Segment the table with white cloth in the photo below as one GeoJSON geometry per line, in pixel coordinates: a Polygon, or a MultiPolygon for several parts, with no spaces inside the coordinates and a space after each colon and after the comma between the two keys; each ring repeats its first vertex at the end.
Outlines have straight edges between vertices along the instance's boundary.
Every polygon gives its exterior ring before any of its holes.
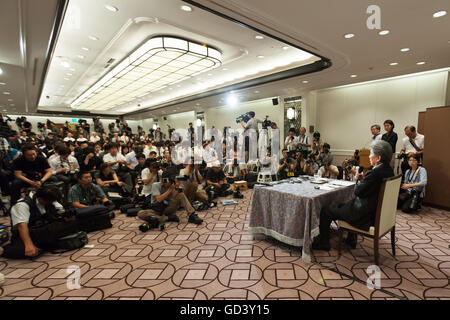
{"type": "Polygon", "coordinates": [[[328,179],[327,184],[318,184],[312,183],[309,179],[305,179],[302,183],[291,183],[289,180],[272,186],[255,185],[251,201],[249,226],[248,231],[253,234],[264,234],[292,246],[302,247],[302,259],[307,262],[311,262],[311,245],[313,240],[319,233],[319,221],[321,208],[325,206],[336,206],[351,200],[354,196],[354,182],[328,179]],[[321,187],[317,190],[315,187],[321,187]]]}

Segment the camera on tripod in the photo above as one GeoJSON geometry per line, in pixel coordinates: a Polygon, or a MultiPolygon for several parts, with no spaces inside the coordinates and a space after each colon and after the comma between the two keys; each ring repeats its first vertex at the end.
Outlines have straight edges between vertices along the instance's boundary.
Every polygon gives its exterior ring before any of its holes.
{"type": "Polygon", "coordinates": [[[269,119],[268,121],[269,116],[267,114],[266,117],[264,121],[262,123],[262,127],[263,129],[267,129],[268,127],[272,125],[272,123],[269,119]]]}
{"type": "Polygon", "coordinates": [[[243,122],[247,122],[251,119],[249,118],[250,112],[246,112],[248,113],[243,114],[236,118],[236,123],[239,123],[243,121],[243,122]]]}

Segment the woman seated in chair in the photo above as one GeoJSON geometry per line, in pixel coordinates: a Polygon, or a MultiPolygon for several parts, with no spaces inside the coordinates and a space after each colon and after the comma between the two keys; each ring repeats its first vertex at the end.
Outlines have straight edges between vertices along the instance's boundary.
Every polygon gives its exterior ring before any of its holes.
{"type": "MultiPolygon", "coordinates": [[[[392,148],[388,142],[380,140],[373,142],[370,148],[370,154],[369,158],[373,169],[368,170],[360,182],[361,176],[358,172],[355,177],[357,181],[354,191],[355,197],[354,199],[337,207],[323,207],[320,213],[320,236],[314,239],[313,250],[330,250],[329,237],[330,239],[330,225],[333,220],[342,220],[347,222],[356,228],[368,231],[370,227],[374,225],[379,193],[383,179],[394,176],[394,172],[389,165],[392,157],[392,148]]],[[[353,248],[356,247],[356,234],[349,234],[345,242],[353,248]]]]}
{"type": "Polygon", "coordinates": [[[106,194],[109,192],[116,192],[122,195],[126,193],[125,183],[119,180],[119,179],[115,172],[111,168],[108,164],[104,163],[100,165],[98,177],[96,178],[96,182],[103,190],[106,194]]]}
{"type": "Polygon", "coordinates": [[[410,213],[417,212],[424,197],[425,193],[425,187],[427,183],[427,172],[425,168],[419,165],[420,155],[413,154],[408,159],[408,163],[411,168],[406,171],[403,182],[401,186],[398,202],[397,208],[401,210],[406,213],[410,213]]]}

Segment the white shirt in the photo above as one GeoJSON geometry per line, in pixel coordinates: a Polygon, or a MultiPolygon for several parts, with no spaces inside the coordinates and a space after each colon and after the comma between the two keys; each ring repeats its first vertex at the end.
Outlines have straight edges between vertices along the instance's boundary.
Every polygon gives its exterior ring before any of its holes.
{"type": "MultiPolygon", "coordinates": [[[[410,153],[411,152],[416,153],[417,151],[410,142],[409,139],[409,137],[405,137],[404,139],[403,137],[403,145],[402,150],[405,150],[406,153],[410,153]]],[[[416,137],[413,140],[417,146],[418,147],[421,149],[424,149],[424,135],[417,133],[416,137]]]]}
{"type": "Polygon", "coordinates": [[[209,162],[215,162],[213,161],[217,160],[217,155],[215,149],[212,147],[210,147],[206,149],[203,149],[202,156],[203,156],[203,160],[208,163],[209,162]]]}
{"type": "Polygon", "coordinates": [[[124,143],[128,143],[129,141],[129,137],[127,136],[121,136],[119,139],[119,141],[123,141],[124,143]]]}
{"type": "Polygon", "coordinates": [[[138,164],[138,163],[135,152],[133,151],[132,151],[125,156],[125,157],[127,164],[128,164],[133,167],[133,170],[138,164]]]}
{"type": "Polygon", "coordinates": [[[298,143],[299,142],[298,137],[294,136],[293,137],[292,142],[291,140],[291,136],[287,136],[285,140],[285,146],[288,150],[289,151],[296,150],[296,146],[298,143]]]}
{"type": "MultiPolygon", "coordinates": [[[[142,192],[143,195],[147,196],[152,193],[151,192],[152,187],[153,183],[157,182],[158,180],[158,175],[159,177],[159,181],[161,181],[161,179],[162,173],[161,175],[159,171],[158,174],[154,176],[152,180],[147,184],[144,184],[142,191],[142,192]]],[[[141,174],[141,178],[144,180],[149,178],[151,174],[149,168],[146,168],[142,170],[141,174]]]]}
{"type": "Polygon", "coordinates": [[[143,151],[143,152],[146,157],[147,158],[148,158],[151,152],[154,151],[157,153],[158,153],[156,147],[152,145],[151,149],[150,147],[149,149],[148,146],[145,147],[143,151]]]}
{"type": "MultiPolygon", "coordinates": [[[[105,154],[103,158],[103,162],[106,163],[111,162],[115,162],[119,160],[123,160],[126,161],[125,157],[122,154],[118,152],[115,157],[114,155],[113,157],[110,153],[105,154]]],[[[111,166],[111,168],[115,171],[117,171],[119,167],[119,163],[117,163],[111,166]]]]}
{"type": "MultiPolygon", "coordinates": [[[[304,136],[300,135],[297,137],[298,141],[297,142],[299,143],[310,144],[309,137],[305,134],[304,136]]],[[[306,150],[309,148],[305,146],[300,146],[298,147],[302,150],[306,150]]]]}
{"type": "Polygon", "coordinates": [[[87,142],[88,140],[87,139],[83,137],[84,138],[78,138],[76,141],[79,143],[83,142],[87,142]]]}
{"type": "Polygon", "coordinates": [[[372,137],[372,141],[382,140],[382,135],[380,132],[379,134],[374,137],[376,138],[372,137]]]}
{"type": "Polygon", "coordinates": [[[98,136],[93,137],[95,136],[91,136],[90,139],[91,142],[95,143],[99,141],[100,139],[100,137],[98,136]]]}
{"type": "MultiPolygon", "coordinates": [[[[337,179],[337,175],[331,173],[331,171],[328,171],[327,176],[326,174],[325,178],[337,179]]],[[[322,177],[325,170],[324,166],[320,167],[320,168],[318,173],[320,177],[322,177]]],[[[338,168],[336,166],[332,165],[330,165],[330,168],[334,171],[339,172],[338,168]]]]}
{"type": "Polygon", "coordinates": [[[52,170],[53,175],[57,174],[56,172],[61,169],[64,168],[68,168],[70,173],[74,173],[80,170],[79,164],[76,158],[70,155],[68,156],[66,160],[61,159],[60,155],[53,157],[48,161],[50,166],[52,170]],[[76,169],[73,168],[73,165],[75,165],[76,169]]]}
{"type": "MultiPolygon", "coordinates": [[[[18,202],[11,208],[11,212],[12,226],[14,226],[20,223],[27,223],[29,222],[30,214],[30,209],[29,205],[24,202],[18,202]]],[[[37,207],[41,214],[45,214],[45,207],[43,206],[36,200],[37,207]]],[[[55,201],[53,204],[57,210],[57,211],[61,212],[63,210],[63,206],[57,202],[55,201]]]]}
{"type": "Polygon", "coordinates": [[[69,142],[73,142],[76,140],[74,138],[70,137],[66,137],[66,139],[65,137],[63,141],[66,142],[71,141],[69,142]]]}

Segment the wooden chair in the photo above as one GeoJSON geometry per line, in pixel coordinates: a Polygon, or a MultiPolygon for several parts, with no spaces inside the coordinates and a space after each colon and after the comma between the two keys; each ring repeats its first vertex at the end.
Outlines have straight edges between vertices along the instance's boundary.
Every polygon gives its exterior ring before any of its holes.
{"type": "Polygon", "coordinates": [[[375,225],[370,227],[369,231],[365,231],[354,227],[344,221],[338,220],[339,232],[339,239],[338,248],[339,256],[341,253],[341,249],[344,230],[374,239],[374,256],[375,264],[379,266],[379,239],[390,231],[391,233],[391,243],[393,256],[395,256],[395,229],[397,205],[402,176],[398,175],[393,177],[385,179],[382,184],[380,190],[377,207],[375,221],[375,225]]]}

